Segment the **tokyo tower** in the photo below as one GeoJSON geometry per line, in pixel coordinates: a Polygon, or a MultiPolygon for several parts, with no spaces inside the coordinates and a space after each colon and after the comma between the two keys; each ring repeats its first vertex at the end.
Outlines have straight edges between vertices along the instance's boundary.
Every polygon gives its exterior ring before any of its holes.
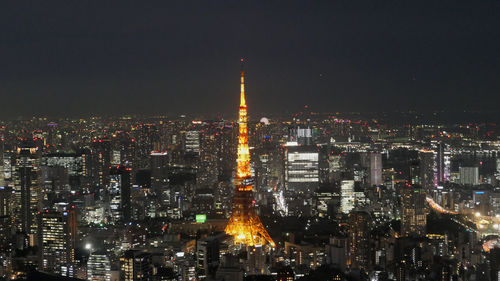
{"type": "MultiPolygon", "coordinates": [[[[244,83],[244,72],[242,67],[241,76],[241,87],[239,113],[239,121],[238,119],[239,129],[237,159],[237,173],[234,180],[235,186],[235,194],[234,194],[232,215],[225,229],[226,233],[233,236],[235,244],[245,244],[248,246],[263,245],[267,242],[273,247],[276,245],[267,232],[255,210],[255,201],[253,195],[253,180],[251,176],[249,147],[248,144],[247,118],[247,107],[245,98],[244,83]]],[[[243,59],[241,61],[243,65],[243,59]]]]}

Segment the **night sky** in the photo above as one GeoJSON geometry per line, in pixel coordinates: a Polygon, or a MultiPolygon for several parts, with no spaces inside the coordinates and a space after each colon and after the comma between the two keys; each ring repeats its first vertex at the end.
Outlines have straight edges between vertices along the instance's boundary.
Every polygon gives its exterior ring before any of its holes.
{"type": "Polygon", "coordinates": [[[0,9],[0,117],[7,118],[22,115],[76,116],[92,114],[220,113],[235,114],[238,106],[240,56],[246,59],[248,105],[250,112],[295,112],[307,104],[314,111],[379,111],[405,109],[427,110],[442,109],[454,110],[473,109],[497,110],[500,103],[500,0],[414,1],[394,0],[296,1],[38,1],[1,1],[0,9]]]}

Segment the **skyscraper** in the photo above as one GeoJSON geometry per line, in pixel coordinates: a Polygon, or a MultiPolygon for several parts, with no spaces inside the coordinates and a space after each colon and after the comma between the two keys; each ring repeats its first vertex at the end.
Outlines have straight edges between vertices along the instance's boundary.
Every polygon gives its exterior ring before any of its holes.
{"type": "Polygon", "coordinates": [[[285,185],[288,190],[295,192],[303,192],[309,194],[318,188],[319,184],[319,153],[315,147],[288,146],[285,152],[285,185]]]}
{"type": "Polygon", "coordinates": [[[68,213],[66,212],[62,213],[51,210],[45,210],[38,215],[39,224],[38,236],[41,253],[40,257],[43,270],[50,272],[61,273],[61,266],[67,266],[68,263],[72,261],[72,250],[71,239],[68,222],[68,213]]]}
{"type": "Polygon", "coordinates": [[[341,189],[340,193],[341,201],[341,212],[347,214],[354,208],[355,199],[355,195],[354,190],[355,184],[354,180],[343,180],[341,183],[341,189]]]}
{"type": "Polygon", "coordinates": [[[451,163],[450,162],[451,154],[448,146],[442,142],[437,143],[436,156],[436,180],[437,184],[441,184],[447,181],[449,181],[450,173],[450,167],[451,163]]]}
{"type": "Polygon", "coordinates": [[[200,132],[196,130],[190,130],[185,133],[185,149],[186,153],[200,154],[200,132]]]}
{"type": "Polygon", "coordinates": [[[402,199],[401,224],[401,236],[421,236],[425,234],[426,220],[427,213],[426,206],[426,195],[424,190],[419,186],[416,185],[412,186],[407,186],[403,187],[401,192],[402,194],[401,201],[402,199]]]}
{"type": "Polygon", "coordinates": [[[239,130],[237,160],[237,172],[234,181],[236,187],[233,202],[233,211],[225,230],[226,233],[233,236],[235,244],[246,244],[247,246],[262,245],[268,241],[274,248],[275,244],[265,229],[256,212],[253,195],[253,180],[251,174],[250,159],[250,155],[248,143],[247,118],[247,108],[244,89],[244,73],[242,69],[241,74],[241,87],[239,113],[239,130]]]}
{"type": "Polygon", "coordinates": [[[371,219],[369,214],[363,211],[354,211],[349,214],[348,220],[349,224],[348,238],[349,250],[348,263],[352,269],[353,268],[368,270],[367,269],[369,265],[370,257],[370,247],[369,243],[370,233],[370,223],[371,219]]]}
{"type": "Polygon", "coordinates": [[[435,174],[435,169],[434,152],[429,150],[421,150],[418,155],[419,159],[419,165],[420,173],[419,182],[422,187],[427,189],[432,188],[436,185],[434,176],[435,174]]]}
{"type": "Polygon", "coordinates": [[[94,252],[90,254],[89,259],[87,263],[87,280],[96,281],[111,281],[110,265],[110,261],[108,257],[105,252],[94,252]]]}
{"type": "Polygon", "coordinates": [[[129,250],[124,253],[124,256],[120,258],[120,280],[128,281],[149,280],[152,278],[153,272],[152,262],[152,258],[150,253],[143,252],[136,250],[129,250]]]}
{"type": "Polygon", "coordinates": [[[151,186],[154,188],[161,188],[166,186],[168,182],[168,168],[169,158],[167,151],[160,152],[156,151],[152,151],[150,154],[151,181],[151,186]]]}
{"type": "Polygon", "coordinates": [[[370,164],[370,168],[369,166],[370,172],[370,185],[373,186],[373,185],[378,186],[382,184],[382,157],[381,153],[374,153],[374,152],[369,154],[370,164]]]}
{"type": "Polygon", "coordinates": [[[120,221],[128,223],[131,217],[131,201],[130,196],[131,190],[130,177],[130,168],[126,168],[122,166],[112,167],[109,172],[110,176],[110,183],[109,190],[111,198],[110,205],[113,218],[116,221],[120,221]]]}
{"type": "Polygon", "coordinates": [[[12,213],[16,216],[17,226],[18,224],[19,229],[30,236],[30,244],[34,244],[34,235],[37,230],[37,226],[36,213],[40,210],[41,198],[41,191],[39,170],[40,168],[40,158],[36,147],[23,147],[17,149],[17,155],[14,179],[14,204],[15,212],[12,213]]]}
{"type": "Polygon", "coordinates": [[[464,185],[478,185],[479,183],[479,171],[478,167],[459,167],[460,179],[460,183],[464,185]]]}

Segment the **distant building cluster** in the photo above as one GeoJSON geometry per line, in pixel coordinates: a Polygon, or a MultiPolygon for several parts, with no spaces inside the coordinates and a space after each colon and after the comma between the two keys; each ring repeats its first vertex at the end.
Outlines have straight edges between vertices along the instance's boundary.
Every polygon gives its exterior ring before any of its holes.
{"type": "Polygon", "coordinates": [[[497,280],[500,272],[500,141],[498,128],[492,123],[419,123],[417,118],[390,119],[383,114],[336,113],[332,115],[312,112],[307,108],[295,115],[253,116],[250,108],[247,125],[250,175],[237,176],[237,161],[247,161],[245,147],[241,143],[238,120],[209,120],[178,116],[59,119],[34,118],[0,122],[0,275],[3,279],[58,278],[90,280],[217,280],[221,281],[268,280],[497,280]],[[252,222],[261,232],[264,228],[274,243],[239,243],[254,238],[229,235],[225,232],[229,219],[235,228],[242,227],[238,220],[249,217],[234,212],[251,212],[262,223],[252,222]],[[235,198],[235,186],[242,190],[235,198]]]}

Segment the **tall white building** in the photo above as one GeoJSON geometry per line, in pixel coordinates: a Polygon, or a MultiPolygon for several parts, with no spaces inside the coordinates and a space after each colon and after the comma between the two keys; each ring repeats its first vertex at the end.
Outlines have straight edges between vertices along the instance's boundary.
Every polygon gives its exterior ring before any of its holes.
{"type": "Polygon", "coordinates": [[[370,185],[373,186],[373,185],[378,186],[382,184],[382,154],[380,153],[371,153],[369,154],[370,172],[370,185]]]}
{"type": "Polygon", "coordinates": [[[185,135],[185,151],[189,153],[194,153],[199,154],[200,152],[200,132],[198,131],[187,131],[185,135]]]}
{"type": "Polygon", "coordinates": [[[478,167],[461,167],[459,168],[460,178],[460,183],[464,185],[478,185],[479,183],[479,172],[478,167]]]}
{"type": "Polygon", "coordinates": [[[103,252],[95,252],[91,254],[87,263],[87,280],[96,281],[111,281],[111,275],[110,262],[108,256],[103,252]]]}
{"type": "Polygon", "coordinates": [[[341,209],[342,213],[348,213],[354,208],[355,200],[355,194],[354,190],[355,182],[354,180],[343,180],[341,183],[341,190],[340,194],[341,198],[341,209]]]}
{"type": "Polygon", "coordinates": [[[319,185],[319,152],[314,148],[309,147],[291,146],[287,148],[285,155],[285,185],[288,190],[292,191],[313,192],[319,185]]]}

